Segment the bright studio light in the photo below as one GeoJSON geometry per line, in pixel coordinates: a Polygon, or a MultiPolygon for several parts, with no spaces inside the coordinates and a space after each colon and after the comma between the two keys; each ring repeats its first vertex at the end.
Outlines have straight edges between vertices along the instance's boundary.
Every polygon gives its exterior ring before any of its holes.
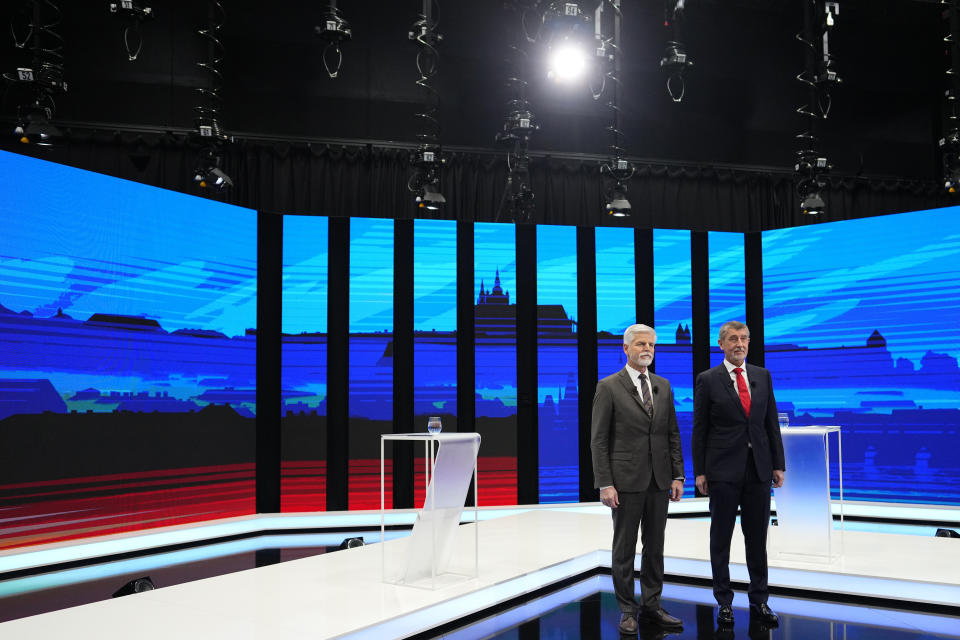
{"type": "Polygon", "coordinates": [[[583,50],[579,48],[568,44],[564,44],[551,51],[548,77],[561,82],[568,82],[574,80],[582,75],[586,67],[586,56],[583,50]]]}

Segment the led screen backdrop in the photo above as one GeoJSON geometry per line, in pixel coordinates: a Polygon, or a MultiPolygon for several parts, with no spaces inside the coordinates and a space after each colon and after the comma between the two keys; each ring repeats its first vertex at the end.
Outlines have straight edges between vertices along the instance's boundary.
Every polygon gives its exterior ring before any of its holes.
{"type": "Polygon", "coordinates": [[[301,511],[324,510],[326,506],[326,442],[328,257],[328,217],[285,216],[283,223],[282,300],[282,360],[281,383],[283,401],[281,511],[301,511]]]}
{"type": "Polygon", "coordinates": [[[744,233],[708,232],[709,285],[710,341],[712,354],[711,364],[716,365],[722,361],[722,352],[717,344],[719,327],[725,322],[732,320],[746,322],[745,287],[744,233]]]}
{"type": "Polygon", "coordinates": [[[843,486],[846,499],[960,505],[960,370],[960,208],[955,207],[764,232],[763,236],[765,360],[773,375],[779,410],[790,413],[791,424],[840,425],[843,429],[843,486]]]}
{"type": "MultiPolygon", "coordinates": [[[[393,267],[394,221],[390,219],[350,218],[349,318],[349,509],[380,509],[380,434],[392,432],[393,408],[393,267]]],[[[386,469],[386,508],[392,508],[392,464],[388,459],[386,469]]]]}
{"type": "Polygon", "coordinates": [[[539,496],[540,503],[579,501],[578,386],[578,357],[576,327],[577,295],[576,227],[540,225],[537,229],[537,294],[538,342],[537,362],[538,370],[539,496]]]}
{"type": "Polygon", "coordinates": [[[251,513],[254,509],[254,455],[256,275],[256,214],[251,211],[0,151],[0,173],[8,187],[0,196],[0,444],[4,461],[0,468],[0,548],[251,513]]]}
{"type": "Polygon", "coordinates": [[[686,482],[685,494],[688,498],[694,494],[694,483],[688,480],[693,478],[690,445],[692,434],[693,400],[693,361],[691,335],[692,318],[691,257],[690,249],[691,239],[689,231],[654,229],[653,234],[654,253],[654,300],[657,341],[654,367],[657,374],[666,377],[670,382],[674,393],[675,407],[683,447],[686,482]]]}
{"type": "MultiPolygon", "coordinates": [[[[436,416],[441,419],[443,432],[455,432],[457,428],[456,384],[457,380],[456,285],[456,222],[441,220],[414,220],[414,431],[425,431],[429,417],[436,416]]],[[[415,448],[414,481],[415,504],[422,504],[425,496],[425,480],[422,449],[419,445],[415,448]]]]}
{"type": "Polygon", "coordinates": [[[514,224],[474,223],[474,266],[476,299],[475,312],[475,330],[476,334],[475,361],[476,423],[482,438],[478,464],[478,497],[481,505],[515,504],[517,500],[516,434],[517,416],[516,317],[516,245],[514,224]]]}
{"type": "Polygon", "coordinates": [[[622,346],[624,329],[636,322],[636,303],[634,237],[633,229],[597,227],[595,231],[598,352],[598,375],[602,378],[615,373],[625,366],[626,361],[622,346]]]}

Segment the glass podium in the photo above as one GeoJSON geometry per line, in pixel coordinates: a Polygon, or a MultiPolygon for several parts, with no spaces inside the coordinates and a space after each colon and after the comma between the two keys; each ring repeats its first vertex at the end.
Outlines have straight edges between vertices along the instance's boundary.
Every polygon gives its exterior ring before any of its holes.
{"type": "Polygon", "coordinates": [[[771,539],[772,545],[779,558],[805,562],[831,562],[843,554],[843,501],[841,427],[836,426],[781,427],[786,467],[786,481],[782,487],[774,490],[778,525],[771,539]],[[830,487],[831,483],[830,467],[831,440],[835,440],[840,493],[839,497],[840,529],[834,532],[830,487]]]}
{"type": "Polygon", "coordinates": [[[394,541],[389,545],[381,544],[382,580],[386,583],[433,589],[478,576],[478,558],[477,456],[481,439],[479,433],[405,433],[407,434],[381,434],[381,543],[385,542],[385,447],[387,442],[404,441],[422,441],[424,445],[424,461],[426,488],[424,504],[418,509],[411,536],[394,541]],[[471,480],[473,484],[473,520],[468,526],[473,529],[473,536],[469,535],[459,526],[471,480]],[[472,536],[472,555],[469,548],[472,536]]]}

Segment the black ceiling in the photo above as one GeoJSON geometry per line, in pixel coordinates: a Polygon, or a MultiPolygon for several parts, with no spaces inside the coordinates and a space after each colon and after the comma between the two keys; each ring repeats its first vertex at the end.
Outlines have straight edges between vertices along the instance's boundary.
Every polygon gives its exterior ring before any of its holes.
{"type": "MultiPolygon", "coordinates": [[[[803,47],[793,38],[802,25],[802,0],[687,0],[685,30],[687,48],[696,65],[688,73],[685,99],[677,104],[668,97],[658,65],[668,34],[663,25],[663,0],[623,0],[625,146],[631,156],[669,161],[787,167],[793,163],[794,136],[803,126],[794,109],[804,100],[803,88],[793,77],[803,69],[803,47]]],[[[225,0],[222,125],[230,132],[282,137],[413,142],[419,126],[414,115],[423,96],[416,86],[415,47],[406,36],[421,6],[414,0],[341,0],[337,5],[353,28],[354,38],[343,46],[343,67],[337,80],[328,78],[321,64],[322,41],[313,33],[326,1],[241,2],[225,0]]],[[[843,83],[834,93],[831,112],[823,127],[823,148],[841,173],[933,179],[940,173],[936,141],[941,133],[942,96],[948,59],[942,39],[948,29],[938,3],[913,0],[840,0],[841,10],[830,42],[843,83]]],[[[206,4],[195,0],[157,1],[151,5],[157,18],[143,25],[143,51],[136,62],[127,62],[122,40],[123,21],[108,11],[109,2],[60,2],[62,21],[55,29],[62,35],[69,92],[58,99],[57,119],[64,121],[178,129],[192,128],[197,87],[208,81],[194,63],[207,55],[195,30],[206,22],[206,4]]],[[[441,64],[439,78],[443,145],[491,149],[506,113],[506,46],[515,32],[516,16],[494,0],[440,0],[441,64]]],[[[603,100],[594,101],[586,88],[561,88],[547,80],[532,57],[529,98],[543,128],[533,137],[532,149],[557,154],[606,154],[608,113],[603,100]]],[[[0,41],[2,71],[10,71],[23,61],[8,34],[0,41]]],[[[25,3],[14,0],[0,8],[0,33],[7,34],[7,23],[25,3]]],[[[6,120],[14,115],[17,97],[7,88],[0,107],[6,120]]]]}

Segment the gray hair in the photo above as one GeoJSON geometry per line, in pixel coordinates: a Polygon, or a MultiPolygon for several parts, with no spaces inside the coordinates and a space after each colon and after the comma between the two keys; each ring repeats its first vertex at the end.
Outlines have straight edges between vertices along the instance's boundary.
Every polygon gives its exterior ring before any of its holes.
{"type": "Polygon", "coordinates": [[[728,321],[721,326],[719,330],[719,341],[723,341],[729,331],[739,331],[745,329],[747,330],[747,338],[750,334],[747,325],[738,321],[728,321]]]}
{"type": "Polygon", "coordinates": [[[634,335],[640,333],[648,333],[652,334],[654,338],[654,342],[656,342],[657,334],[653,328],[643,324],[635,324],[630,326],[625,330],[623,339],[625,345],[631,344],[634,335]]]}

